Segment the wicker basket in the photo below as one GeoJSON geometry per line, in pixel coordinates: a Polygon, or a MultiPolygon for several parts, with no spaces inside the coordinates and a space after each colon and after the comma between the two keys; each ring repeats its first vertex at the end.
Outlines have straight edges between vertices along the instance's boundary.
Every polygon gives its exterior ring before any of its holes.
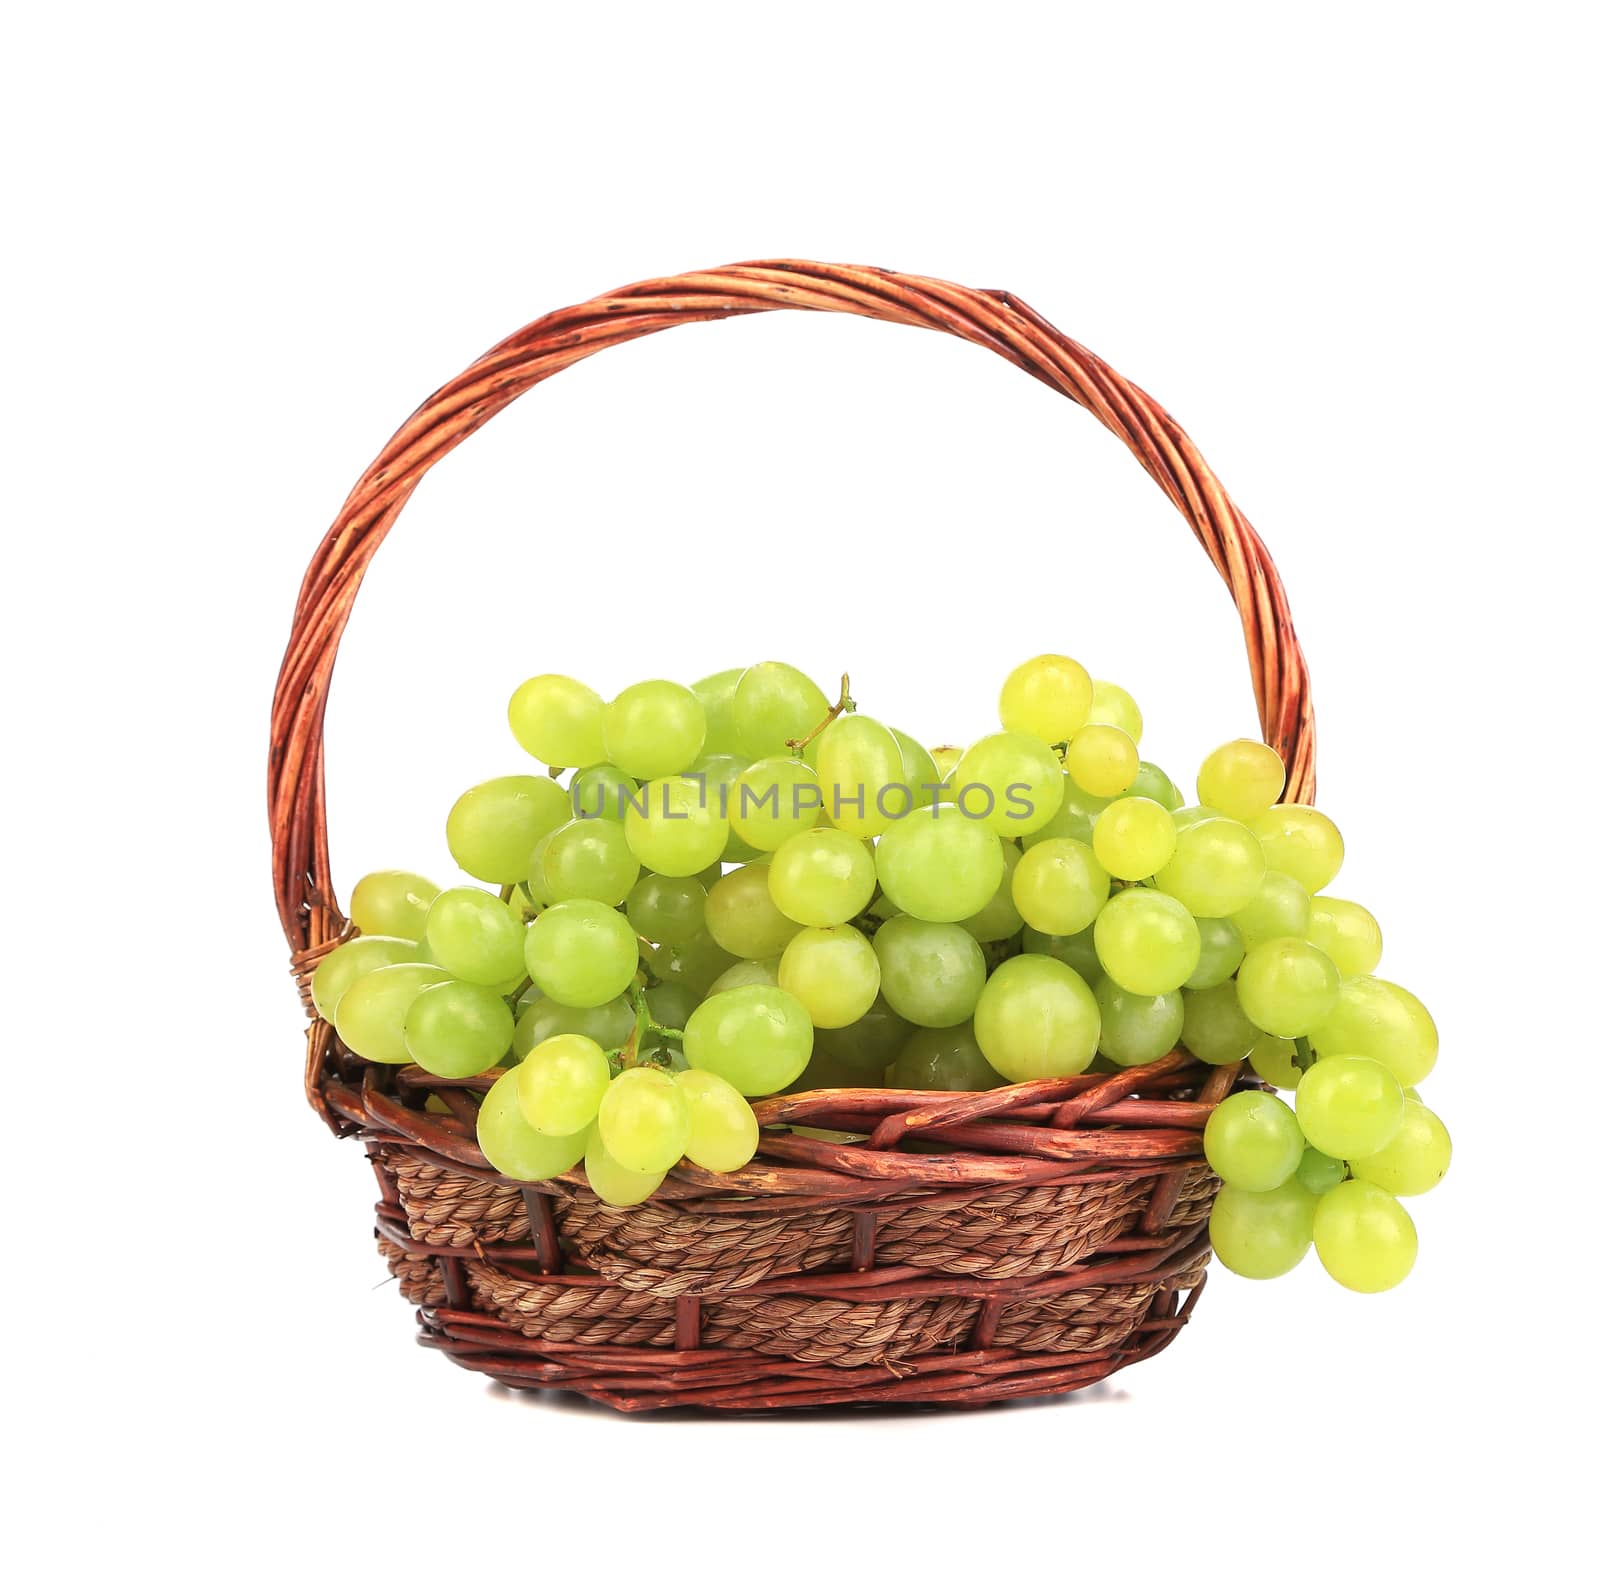
{"type": "MultiPolygon", "coordinates": [[[[1034,1082],[968,1095],[865,1089],[819,1091],[760,1102],[761,1151],[744,1170],[719,1177],[682,1164],[646,1204],[623,1211],[598,1202],[578,1171],[546,1184],[516,1184],[491,1170],[475,1145],[473,1096],[407,1069],[368,1065],[344,1052],[326,1022],[310,1024],[305,1091],[330,1129],[364,1141],[379,1182],[378,1247],[419,1316],[422,1342],[506,1384],[571,1390],[627,1411],[683,1404],[731,1410],[897,1402],[977,1404],[1080,1388],[1164,1347],[1187,1319],[1203,1282],[1212,1181],[1200,1148],[1210,1106],[1235,1086],[1238,1068],[1209,1069],[1180,1054],[1119,1073],[1034,1082]],[[788,1133],[790,1123],[866,1133],[865,1142],[841,1143],[788,1133]],[[422,1109],[431,1088],[449,1104],[450,1116],[422,1109]]],[[[274,704],[268,783],[277,903],[303,995],[319,958],[352,933],[334,898],[327,847],[322,736],[325,700],[341,634],[368,562],[428,468],[527,389],[601,349],[677,325],[783,308],[850,313],[954,334],[992,350],[1087,409],[1125,443],[1187,520],[1232,593],[1242,620],[1262,728],[1288,767],[1287,800],[1313,796],[1314,728],[1306,672],[1277,573],[1261,544],[1181,430],[1157,404],[1012,296],[875,269],[775,260],[646,282],[542,318],[492,349],[413,414],[360,479],[304,577],[274,704]]]]}

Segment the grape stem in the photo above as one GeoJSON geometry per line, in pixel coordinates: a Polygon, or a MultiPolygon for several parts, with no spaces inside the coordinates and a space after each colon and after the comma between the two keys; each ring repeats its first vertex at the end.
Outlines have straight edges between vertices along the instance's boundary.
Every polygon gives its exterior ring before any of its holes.
{"type": "Polygon", "coordinates": [[[653,1020],[650,1014],[643,984],[635,987],[633,1000],[635,1017],[632,1031],[623,1045],[610,1055],[624,1068],[641,1065],[650,1065],[642,1053],[650,1048],[647,1043],[651,1035],[663,1041],[683,1041],[683,1031],[660,1024],[653,1020]]]}
{"type": "Polygon", "coordinates": [[[844,672],[841,677],[839,700],[816,727],[803,738],[790,738],[786,744],[797,757],[806,747],[842,715],[856,710],[856,704],[850,695],[850,682],[848,672],[844,672]]]}
{"type": "Polygon", "coordinates": [[[1294,1042],[1297,1062],[1302,1071],[1309,1069],[1316,1060],[1315,1055],[1306,1037],[1302,1036],[1296,1038],[1294,1042]]]}

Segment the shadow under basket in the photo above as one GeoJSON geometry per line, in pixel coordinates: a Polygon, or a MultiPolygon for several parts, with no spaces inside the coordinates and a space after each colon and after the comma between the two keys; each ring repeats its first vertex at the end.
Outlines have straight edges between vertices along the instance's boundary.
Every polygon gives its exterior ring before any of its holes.
{"type": "MultiPolygon", "coordinates": [[[[548,1183],[517,1183],[490,1169],[475,1142],[475,1095],[494,1075],[452,1084],[350,1056],[325,1022],[312,1017],[305,1078],[308,1099],[332,1130],[362,1140],[379,1182],[378,1249],[420,1318],[421,1342],[509,1386],[570,1390],[628,1412],[678,1405],[733,1410],[918,1403],[977,1405],[1079,1389],[1165,1347],[1187,1320],[1203,1285],[1213,1180],[1200,1141],[1210,1108],[1239,1083],[1240,1068],[1210,1068],[1178,1052],[1142,1067],[956,1095],[875,1088],[824,1090],[755,1102],[761,1148],[745,1169],[717,1176],[682,1163],[645,1204],[620,1210],[599,1202],[578,1170],[548,1183]]],[[[1306,672],[1280,581],[1265,550],[1180,429],[1158,404],[1010,295],[868,268],[775,260],[646,282],[542,318],[500,344],[421,406],[359,481],[305,575],[274,703],[268,786],[278,907],[303,997],[319,959],[352,934],[331,888],[324,801],[322,719],[338,644],[367,564],[428,467],[524,391],[600,349],[676,325],[783,308],[851,313],[954,334],[989,348],[1090,411],[1122,440],[1184,516],[1234,596],[1242,621],[1263,735],[1285,758],[1288,801],[1314,795],[1315,730],[1306,672]]]]}

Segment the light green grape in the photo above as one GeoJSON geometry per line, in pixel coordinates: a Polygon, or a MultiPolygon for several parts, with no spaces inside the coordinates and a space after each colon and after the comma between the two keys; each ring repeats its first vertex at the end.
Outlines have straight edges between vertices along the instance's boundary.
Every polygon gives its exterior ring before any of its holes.
{"type": "Polygon", "coordinates": [[[612,1078],[604,1050],[593,1040],[580,1034],[561,1034],[542,1041],[514,1070],[518,1081],[517,1098],[525,1119],[540,1133],[557,1136],[584,1135],[594,1119],[612,1078]]]}
{"type": "Polygon", "coordinates": [[[761,759],[745,768],[730,789],[728,818],[735,834],[746,843],[765,852],[775,851],[783,842],[814,827],[823,814],[823,795],[817,772],[807,762],[794,757],[773,757],[761,759]]]}
{"type": "Polygon", "coordinates": [[[1216,1105],[1208,1119],[1204,1134],[1204,1151],[1213,1171],[1227,1184],[1253,1193],[1276,1189],[1295,1176],[1306,1144],[1293,1110],[1273,1094],[1252,1090],[1230,1095],[1216,1105]]]}
{"type": "Polygon", "coordinates": [[[791,755],[790,740],[798,741],[814,732],[829,711],[829,702],[815,682],[791,665],[770,661],[754,665],[742,672],[733,696],[733,727],[737,752],[749,759],[791,755]]]}
{"type": "Polygon", "coordinates": [[[1094,988],[1101,1017],[1100,1053],[1120,1066],[1129,1067],[1151,1062],[1168,1054],[1177,1045],[1184,1022],[1185,998],[1177,990],[1147,997],[1131,994],[1102,974],[1094,988]]]}
{"type": "Polygon", "coordinates": [[[1341,992],[1338,971],[1328,956],[1305,940],[1286,937],[1265,942],[1247,952],[1236,975],[1240,1004],[1253,1023],[1268,1033],[1287,1038],[1309,1034],[1333,1012],[1341,992]]]}
{"type": "Polygon", "coordinates": [[[641,789],[638,806],[629,809],[623,824],[627,846],[643,867],[656,874],[679,878],[697,876],[719,861],[730,836],[729,822],[708,799],[709,793],[694,780],[678,777],[650,781],[641,789]]]}
{"type": "Polygon", "coordinates": [[[1241,1009],[1235,983],[1231,979],[1211,988],[1186,991],[1184,1001],[1184,1020],[1181,1036],[1182,1046],[1198,1059],[1213,1066],[1229,1065],[1251,1056],[1264,1037],[1241,1009]]]}
{"type": "Polygon", "coordinates": [[[700,933],[705,928],[705,913],[708,896],[707,888],[698,879],[646,875],[627,894],[624,910],[629,921],[641,936],[658,944],[678,944],[700,933]]]}
{"type": "Polygon", "coordinates": [[[1297,1060],[1298,1054],[1292,1039],[1262,1034],[1248,1054],[1252,1069],[1267,1083],[1282,1091],[1295,1091],[1304,1073],[1297,1060]]]}
{"type": "Polygon", "coordinates": [[[1092,924],[1073,935],[1051,935],[1029,928],[1024,930],[1022,938],[1023,950],[1028,953],[1053,957],[1070,967],[1092,987],[1101,977],[1103,972],[1094,945],[1094,931],[1092,924]]]}
{"type": "Polygon", "coordinates": [[[690,1069],[676,1075],[676,1087],[689,1105],[690,1127],[685,1153],[689,1161],[709,1171],[721,1173],[734,1171],[750,1162],[759,1144],[759,1125],[745,1097],[722,1077],[704,1070],[690,1069]]]}
{"type": "Polygon", "coordinates": [[[825,1043],[829,1055],[845,1068],[856,1074],[869,1074],[876,1070],[878,1074],[893,1060],[913,1032],[913,1026],[890,1008],[880,994],[866,1013],[854,1023],[828,1032],[825,1043]]]}
{"type": "Polygon", "coordinates": [[[681,773],[700,756],[706,736],[706,714],[699,698],[688,688],[667,680],[650,680],[627,687],[603,711],[604,757],[641,782],[681,773]]]}
{"type": "Polygon", "coordinates": [[[912,793],[914,807],[928,806],[943,787],[943,777],[927,749],[903,731],[892,730],[901,755],[905,782],[912,793]]]}
{"type": "Polygon", "coordinates": [[[745,671],[741,667],[717,672],[695,683],[692,688],[704,711],[706,724],[702,755],[735,754],[738,750],[734,718],[734,696],[739,679],[745,671]]]}
{"type": "Polygon", "coordinates": [[[1091,924],[1106,905],[1110,894],[1110,877],[1090,846],[1072,839],[1054,839],[1027,850],[1011,878],[1014,904],[1027,927],[1049,935],[1074,935],[1091,924]]]}
{"type": "Polygon", "coordinates": [[[692,1014],[684,1030],[684,1054],[691,1068],[707,1070],[723,1078],[747,1097],[772,1094],[785,1088],[802,1074],[813,1048],[813,1025],[803,1005],[792,995],[775,987],[752,986],[712,995],[692,1014]]]}
{"type": "Polygon", "coordinates": [[[892,918],[875,933],[871,948],[881,969],[881,992],[891,1008],[909,1021],[922,1027],[941,1028],[957,1025],[972,1016],[985,985],[986,965],[981,946],[957,924],[927,922],[908,916],[892,918]]]}
{"type": "Polygon", "coordinates": [[[1246,907],[1259,892],[1266,868],[1261,845],[1249,828],[1231,819],[1217,817],[1179,826],[1175,849],[1169,862],[1156,874],[1157,887],[1183,903],[1195,915],[1209,917],[1231,917],[1246,907]]]}
{"type": "Polygon", "coordinates": [[[610,906],[622,902],[639,878],[640,866],[627,846],[623,824],[607,819],[573,819],[553,832],[542,843],[541,860],[552,903],[578,898],[600,901],[610,906]]]}
{"type": "Polygon", "coordinates": [[[930,749],[930,756],[934,762],[936,770],[941,781],[947,781],[958,765],[965,749],[951,744],[941,744],[930,749]]]}
{"type": "Polygon", "coordinates": [[[887,1070],[885,1081],[892,1088],[912,1090],[974,1092],[1005,1086],[1009,1082],[990,1065],[979,1045],[971,1022],[945,1028],[922,1028],[914,1031],[887,1070]]]}
{"type": "Polygon", "coordinates": [[[1286,804],[1270,808],[1250,825],[1259,840],[1268,867],[1295,878],[1311,895],[1323,891],[1337,874],[1344,859],[1344,841],[1338,829],[1326,815],[1304,804],[1286,804]]]}
{"type": "Polygon", "coordinates": [[[1404,1104],[1400,1125],[1394,1136],[1379,1151],[1352,1161],[1351,1174],[1395,1195],[1414,1196],[1429,1192],[1443,1179],[1452,1158],[1452,1142],[1443,1121],[1419,1101],[1408,1097],[1404,1104]]]}
{"type": "Polygon", "coordinates": [[[543,776],[512,775],[491,779],[469,789],[454,803],[446,820],[447,845],[456,863],[471,877],[494,884],[510,884],[526,880],[535,844],[570,817],[570,797],[555,781],[543,776]]]}
{"type": "Polygon", "coordinates": [[[405,1039],[405,1017],[412,1003],[423,991],[446,980],[444,972],[436,966],[413,963],[394,963],[376,967],[356,977],[341,996],[335,1009],[334,1024],[340,1040],[352,1053],[375,1063],[402,1064],[411,1060],[405,1039]]]}
{"type": "Polygon", "coordinates": [[[879,963],[871,943],[855,927],[845,925],[829,927],[807,927],[797,932],[784,949],[778,966],[777,985],[801,1002],[815,1028],[833,1030],[851,1025],[864,1017],[879,994],[881,976],[879,963]]]}
{"type": "Polygon", "coordinates": [[[1376,1155],[1398,1134],[1406,1104],[1400,1087],[1392,1075],[1376,1060],[1358,1055],[1323,1055],[1304,1073],[1296,1092],[1295,1110],[1307,1140],[1329,1155],[1349,1162],[1376,1155]]]}
{"type": "Polygon", "coordinates": [[[610,1156],[626,1170],[647,1175],[665,1173],[683,1157],[688,1142],[690,1119],[688,1099],[678,1090],[672,1074],[650,1066],[625,1069],[606,1089],[598,1109],[597,1124],[603,1145],[610,1156]]]}
{"type": "Polygon", "coordinates": [[[597,1122],[587,1135],[583,1157],[585,1176],[593,1193],[604,1205],[624,1207],[640,1204],[650,1197],[664,1180],[665,1172],[643,1174],[623,1167],[606,1148],[597,1122]]]}
{"type": "Polygon", "coordinates": [[[779,985],[779,958],[773,957],[764,959],[744,959],[735,962],[716,977],[707,988],[706,996],[719,994],[724,991],[752,985],[761,985],[775,987],[779,985]]]}
{"type": "Polygon", "coordinates": [[[426,937],[431,953],[440,966],[458,979],[481,985],[501,985],[509,980],[519,983],[523,968],[524,926],[520,917],[495,895],[475,888],[454,888],[437,895],[429,910],[426,925],[426,937]]]}
{"type": "Polygon", "coordinates": [[[1218,1262],[1242,1277],[1261,1280],[1279,1277],[1293,1269],[1310,1249],[1318,1198],[1293,1178],[1277,1188],[1256,1193],[1225,1185],[1214,1200],[1208,1233],[1218,1262]]]}
{"type": "Polygon", "coordinates": [[[975,914],[962,921],[962,927],[981,943],[996,942],[1008,939],[1023,927],[1023,920],[1015,904],[1011,886],[1015,870],[1023,854],[1019,845],[1014,840],[1002,840],[1003,878],[988,903],[975,914]]]}
{"type": "Polygon", "coordinates": [[[535,760],[557,769],[579,768],[600,762],[605,756],[602,727],[603,699],[589,687],[565,675],[547,674],[531,678],[518,687],[509,701],[508,718],[514,738],[535,760]]]}
{"type": "Polygon", "coordinates": [[[686,986],[671,982],[653,985],[647,992],[647,1007],[652,1020],[656,1023],[671,1029],[681,1030],[700,998],[686,986]]]}
{"type": "Polygon", "coordinates": [[[1150,996],[1178,989],[1192,976],[1200,957],[1200,935],[1192,914],[1179,902],[1163,892],[1141,887],[1123,889],[1107,902],[1095,921],[1095,949],[1103,969],[1119,986],[1135,994],[1150,996]]]}
{"type": "Polygon", "coordinates": [[[879,840],[876,853],[877,874],[884,891],[903,912],[927,921],[956,923],[975,914],[989,902],[1004,876],[1004,855],[997,834],[951,808],[921,809],[891,825],[879,840]]]}
{"type": "Polygon", "coordinates": [[[695,785],[704,804],[717,816],[730,821],[729,832],[719,860],[735,863],[746,862],[760,855],[759,849],[748,844],[731,827],[731,815],[734,810],[734,788],[746,768],[745,760],[729,753],[701,757],[684,771],[682,777],[695,785]]]}
{"type": "Polygon", "coordinates": [[[1066,767],[1073,781],[1090,795],[1105,798],[1115,798],[1127,792],[1138,774],[1139,759],[1136,742],[1121,729],[1111,724],[1091,723],[1083,727],[1070,743],[1066,767]]]}
{"type": "Polygon", "coordinates": [[[910,788],[906,783],[904,764],[894,732],[874,719],[851,713],[832,722],[809,748],[832,826],[859,838],[880,834],[892,820],[902,817],[915,806],[910,788]]]}
{"type": "Polygon", "coordinates": [[[1371,974],[1381,959],[1383,942],[1381,929],[1376,919],[1367,909],[1352,901],[1319,895],[1310,899],[1310,919],[1306,937],[1331,957],[1343,977],[1348,978],[1371,974]]]}
{"type": "Polygon", "coordinates": [[[1049,744],[1031,735],[1008,731],[983,737],[969,746],[949,779],[958,812],[1002,836],[1030,834],[1048,825],[1058,811],[1064,795],[1059,757],[1049,744]]]}
{"type": "Polygon", "coordinates": [[[1127,794],[1133,797],[1145,797],[1156,801],[1171,814],[1184,807],[1181,793],[1164,770],[1157,765],[1148,761],[1141,761],[1136,775],[1127,794]]]}
{"type": "Polygon", "coordinates": [[[631,1003],[622,995],[594,1007],[571,1006],[542,993],[518,1011],[512,1047],[519,1058],[525,1057],[536,1047],[554,1036],[579,1035],[592,1039],[604,1050],[614,1050],[624,1043],[633,1027],[634,1015],[631,1003]]]}
{"type": "Polygon", "coordinates": [[[438,1077],[469,1078],[501,1063],[512,1046],[514,1019],[504,999],[493,991],[474,984],[453,980],[433,985],[419,993],[407,1009],[403,1024],[404,1041],[411,1060],[438,1077]]]}
{"type": "Polygon", "coordinates": [[[1411,1272],[1417,1253],[1416,1229],[1409,1215],[1392,1194],[1363,1179],[1352,1179],[1327,1192],[1317,1205],[1313,1233],[1318,1256],[1327,1272],[1342,1286],[1360,1293],[1380,1293],[1400,1283],[1411,1272]]]}
{"type": "Polygon", "coordinates": [[[1198,801],[1233,819],[1248,823],[1261,816],[1279,800],[1285,785],[1285,770],[1281,757],[1274,749],[1258,741],[1239,739],[1218,747],[1207,756],[1200,767],[1196,783],[1198,801]]]}
{"type": "Polygon", "coordinates": [[[1309,1032],[1312,1045],[1320,1053],[1345,1052],[1374,1057],[1403,1085],[1416,1085],[1429,1075],[1438,1057],[1439,1035],[1430,1013],[1411,992],[1398,985],[1367,975],[1344,980],[1332,1012],[1309,1032]]]}
{"type": "Polygon", "coordinates": [[[358,977],[379,967],[393,964],[423,962],[414,941],[385,935],[363,934],[334,948],[319,963],[312,978],[311,993],[316,1012],[326,1021],[332,1022],[340,999],[358,977]]]}
{"type": "Polygon", "coordinates": [[[574,1007],[598,1007],[626,991],[638,968],[639,942],[623,915],[599,901],[576,899],[547,908],[527,929],[524,944],[524,960],[529,974],[553,999],[574,1007]]]}
{"type": "Polygon", "coordinates": [[[861,1069],[849,1066],[820,1049],[815,1049],[803,1072],[786,1093],[803,1093],[816,1090],[859,1089],[879,1090],[884,1084],[884,1067],[861,1069]]]}
{"type": "Polygon", "coordinates": [[[351,894],[350,919],[364,936],[389,937],[416,942],[422,936],[429,907],[441,888],[419,875],[401,870],[385,870],[368,874],[358,881],[351,894]]]}
{"type": "Polygon", "coordinates": [[[1142,714],[1134,698],[1123,688],[1107,680],[1095,679],[1088,723],[1113,726],[1122,730],[1132,741],[1137,742],[1142,738],[1143,728],[1142,714]]]}
{"type": "Polygon", "coordinates": [[[1300,884],[1289,876],[1270,869],[1264,873],[1259,890],[1249,903],[1230,916],[1240,932],[1247,953],[1270,940],[1285,938],[1305,939],[1310,924],[1311,899],[1300,884]]]}
{"type": "Polygon", "coordinates": [[[647,963],[654,976],[663,981],[681,984],[697,994],[704,995],[715,980],[738,960],[722,948],[703,931],[675,945],[664,946],[647,955],[647,963]]]}
{"type": "Polygon", "coordinates": [[[1320,1195],[1335,1187],[1344,1180],[1347,1172],[1346,1164],[1341,1160],[1328,1156],[1314,1146],[1306,1144],[1294,1175],[1304,1187],[1314,1195],[1320,1195]]]}
{"type": "Polygon", "coordinates": [[[570,797],[573,816],[582,819],[605,819],[621,824],[629,807],[634,805],[639,793],[638,782],[613,763],[596,763],[580,769],[573,777],[570,789],[570,797]]]}
{"type": "Polygon", "coordinates": [[[1003,962],[990,977],[979,998],[973,1023],[981,1050],[995,1070],[1014,1083],[1036,1078],[1067,1076],[1083,1072],[1094,1059],[1100,1036],[1100,1012],[1091,989],[1071,968],[1050,957],[1025,954],[1003,962]]]}
{"type": "Polygon", "coordinates": [[[1181,806],[1172,812],[1176,829],[1181,831],[1203,820],[1224,817],[1215,810],[1201,805],[1181,806]]]}
{"type": "Polygon", "coordinates": [[[1169,811],[1153,799],[1131,795],[1112,801],[1100,814],[1093,828],[1093,848],[1095,855],[1110,876],[1125,880],[1141,880],[1154,876],[1171,858],[1177,845],[1177,831],[1169,811]]]}
{"type": "Polygon", "coordinates": [[[770,867],[762,864],[751,864],[732,870],[709,889],[704,917],[707,931],[725,950],[742,959],[757,960],[778,955],[799,930],[799,924],[779,911],[769,888],[770,867]]]}
{"type": "Polygon", "coordinates": [[[571,1170],[584,1157],[585,1135],[551,1136],[540,1133],[526,1121],[519,1102],[520,1066],[509,1069],[490,1087],[479,1108],[476,1127],[478,1144],[487,1160],[500,1174],[526,1183],[553,1179],[571,1170]]]}
{"type": "Polygon", "coordinates": [[[1062,802],[1052,819],[1041,828],[1017,839],[1025,851],[1052,839],[1073,839],[1091,846],[1094,825],[1110,799],[1092,796],[1084,790],[1063,771],[1062,778],[1062,802]]]}
{"type": "Polygon", "coordinates": [[[1186,983],[1187,988],[1201,990],[1214,988],[1233,976],[1242,960],[1245,950],[1243,937],[1234,922],[1225,918],[1202,918],[1195,919],[1201,942],[1200,959],[1186,983]]]}
{"type": "Polygon", "coordinates": [[[780,912],[798,924],[824,928],[849,921],[869,904],[877,887],[872,854],[860,840],[836,829],[818,828],[789,838],[776,849],[768,866],[768,888],[780,912]]]}
{"type": "Polygon", "coordinates": [[[1069,741],[1089,719],[1095,688],[1088,673],[1079,662],[1063,655],[1047,654],[1032,658],[1013,669],[1002,686],[999,698],[1000,721],[1006,730],[1027,734],[1047,743],[1069,741]]]}

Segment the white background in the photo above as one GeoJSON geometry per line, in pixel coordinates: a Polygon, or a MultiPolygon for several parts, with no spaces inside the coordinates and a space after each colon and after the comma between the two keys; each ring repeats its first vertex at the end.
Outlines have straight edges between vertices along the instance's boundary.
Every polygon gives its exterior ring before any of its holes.
{"type": "MultiPolygon", "coordinates": [[[[6,609],[10,790],[7,1444],[29,1480],[19,1509],[38,1587],[157,1576],[169,1585],[681,1585],[982,1585],[1474,1586],[1479,1576],[1573,1586],[1590,1468],[1593,1203],[1586,1057],[1593,1035],[1593,123],[1577,6],[767,6],[57,5],[13,17],[4,49],[6,609]],[[1445,1050],[1425,1093],[1455,1130],[1458,1163],[1443,1190],[1416,1204],[1422,1258],[1405,1288],[1374,1300],[1343,1294],[1312,1263],[1272,1286],[1216,1273],[1192,1325],[1170,1350],[1089,1397],[983,1414],[747,1422],[622,1418],[501,1392],[421,1350],[369,1236],[370,1173],[302,1104],[300,1021],[271,904],[263,795],[269,695],[303,564],[365,462],[425,394],[526,319],[639,277],[781,253],[862,261],[1015,290],[1166,403],[1195,438],[1278,557],[1316,680],[1325,805],[1350,845],[1342,887],[1381,915],[1389,972],[1431,1003],[1445,1050]]],[[[1244,654],[1226,594],[1180,520],[1113,438],[1004,363],[950,340],[854,320],[788,315],[684,330],[603,356],[542,387],[432,473],[372,570],[343,649],[328,726],[338,881],[393,863],[447,874],[441,815],[466,783],[525,766],[503,727],[503,698],[530,672],[568,670],[606,690],[780,655],[827,679],[848,666],[861,704],[931,740],[980,734],[1011,663],[1062,648],[1136,691],[1149,752],[1186,786],[1210,745],[1253,729],[1244,654]]]]}

